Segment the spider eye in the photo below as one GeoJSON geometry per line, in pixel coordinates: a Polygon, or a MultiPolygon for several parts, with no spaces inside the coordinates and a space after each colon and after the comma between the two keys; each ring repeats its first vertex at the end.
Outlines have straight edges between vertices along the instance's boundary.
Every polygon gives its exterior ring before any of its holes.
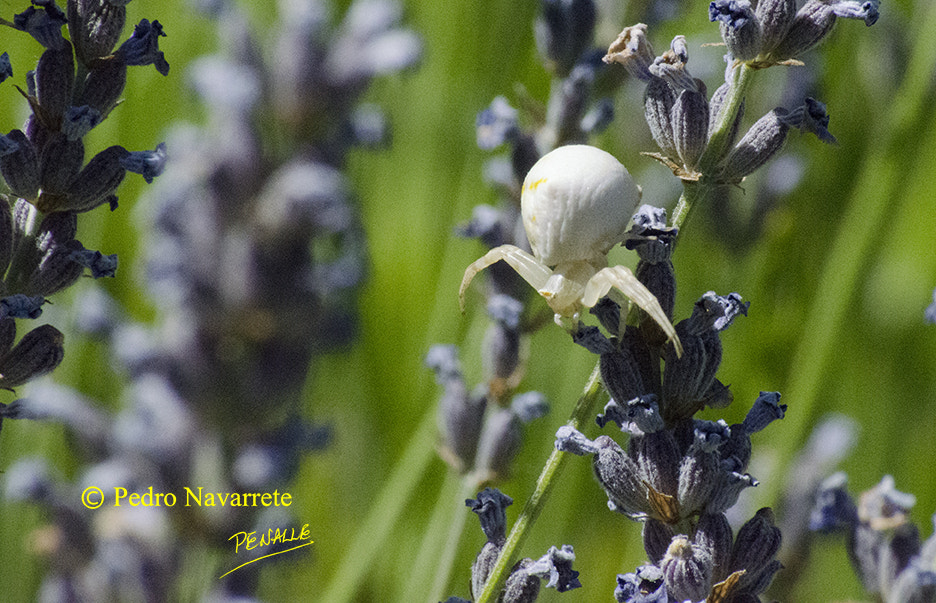
{"type": "Polygon", "coordinates": [[[556,149],[546,154],[535,163],[524,180],[521,198],[522,217],[526,233],[534,253],[545,265],[552,266],[568,261],[589,260],[605,255],[613,246],[622,241],[629,222],[640,199],[640,190],[622,164],[612,155],[598,148],[586,145],[568,145],[556,149]]]}

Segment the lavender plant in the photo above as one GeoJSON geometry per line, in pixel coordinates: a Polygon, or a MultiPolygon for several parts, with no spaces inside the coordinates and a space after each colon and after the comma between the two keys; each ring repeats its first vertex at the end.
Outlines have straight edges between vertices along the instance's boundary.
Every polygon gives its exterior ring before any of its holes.
{"type": "MultiPolygon", "coordinates": [[[[776,558],[782,539],[771,508],[762,508],[735,533],[724,513],[736,503],[742,490],[758,483],[747,471],[752,449],[750,436],[786,414],[778,392],[761,392],[744,421],[733,425],[694,418],[703,408],[724,408],[733,402],[733,393],[715,377],[723,355],[719,334],[749,307],[736,292],[724,297],[709,291],[698,300],[690,317],[676,324],[677,345],[666,347],[668,322],[608,299],[586,304],[609,335],[580,321],[577,309],[561,314],[553,300],[565,291],[546,280],[567,271],[560,262],[536,253],[543,227],[559,240],[566,227],[579,234],[575,221],[615,222],[614,209],[588,200],[592,187],[562,191],[571,209],[536,213],[533,191],[547,183],[582,176],[583,167],[573,162],[542,169],[524,183],[521,199],[526,234],[536,257],[498,247],[479,262],[483,267],[503,259],[546,297],[576,342],[599,356],[598,365],[570,419],[556,434],[556,451],[549,460],[516,528],[509,538],[491,536],[471,571],[473,600],[533,601],[537,592],[511,590],[510,582],[524,570],[525,562],[514,563],[516,549],[541,509],[565,454],[592,455],[595,475],[607,495],[609,508],[643,523],[643,541],[650,563],[629,574],[618,575],[617,601],[758,601],[782,566],[776,558]],[[599,382],[612,398],[598,418],[600,428],[613,421],[629,436],[625,449],[608,436],[589,439],[578,428],[600,394],[599,382]],[[500,557],[490,562],[493,546],[500,557]]],[[[695,204],[722,195],[777,155],[791,129],[814,133],[822,142],[834,142],[825,105],[810,97],[793,109],[778,107],[759,119],[741,136],[745,99],[754,74],[774,65],[800,65],[798,57],[821,41],[839,17],[861,19],[869,26],[878,21],[878,2],[808,2],[798,9],[793,1],[763,0],[756,5],[736,0],[710,3],[709,20],[718,23],[727,52],[724,83],[709,97],[705,84],[687,71],[689,52],[685,37],[677,36],[666,53],[654,56],[644,23],[624,29],[602,60],[623,65],[632,78],[645,83],[644,115],[660,152],[651,154],[681,180],[684,189],[668,224],[665,210],[643,205],[633,218],[634,228],[612,240],[638,252],[637,277],[672,321],[676,283],[671,257],[679,234],[695,204]]],[[[548,149],[534,135],[521,136],[512,110],[500,99],[479,118],[479,142],[513,140],[514,157],[538,157],[548,149]]],[[[576,3],[544,3],[544,13],[556,23],[560,10],[576,3]]],[[[496,223],[486,207],[480,215],[485,224],[496,223]]],[[[566,14],[567,31],[582,32],[566,14]]],[[[474,227],[468,232],[483,234],[499,231],[474,227]]],[[[468,269],[462,289],[476,271],[475,264],[468,269]]],[[[653,316],[649,303],[635,303],[653,316]]]]}
{"type": "MultiPolygon", "coordinates": [[[[64,333],[48,323],[31,329],[16,343],[17,321],[37,319],[49,297],[73,285],[88,269],[94,278],[115,276],[117,257],[85,248],[78,238],[78,215],[107,204],[112,212],[118,208],[116,190],[128,171],[141,174],[149,183],[163,171],[166,147],[160,143],[154,151],[131,152],[119,145],[110,146],[86,162],[84,137],[107,117],[117,104],[126,84],[128,66],[154,65],[163,76],[169,73],[169,65],[158,47],[158,38],[165,35],[158,21],[141,20],[128,40],[116,46],[123,34],[126,17],[125,3],[68,2],[65,13],[52,0],[39,0],[11,20],[0,19],[0,24],[28,35],[44,49],[35,68],[25,74],[26,89],[15,87],[31,110],[25,125],[0,137],[0,169],[5,187],[0,197],[0,296],[0,388],[11,390],[53,370],[64,357],[64,333]],[[69,40],[61,33],[67,24],[69,40]]],[[[13,76],[13,67],[6,51],[0,60],[0,82],[13,76]]],[[[3,404],[0,417],[15,417],[18,411],[3,404]]]]}
{"type": "MultiPolygon", "coordinates": [[[[188,68],[189,81],[208,113],[205,127],[178,124],[169,135],[171,154],[165,177],[143,201],[141,217],[148,233],[147,283],[159,306],[154,326],[133,323],[115,303],[97,292],[79,302],[77,324],[87,334],[105,341],[127,378],[122,407],[115,413],[60,386],[46,385],[2,408],[6,418],[50,419],[64,423],[82,456],[75,481],[60,479],[43,459],[21,459],[5,475],[6,499],[34,503],[45,510],[52,544],[42,550],[50,565],[39,591],[42,600],[169,600],[208,596],[216,600],[252,600],[257,594],[261,563],[241,568],[245,551],[233,549],[232,535],[296,525],[287,503],[226,505],[181,504],[117,505],[118,491],[141,494],[213,491],[235,496],[282,495],[295,476],[301,455],[326,446],[331,430],[304,417],[302,405],[307,372],[315,358],[354,339],[356,328],[356,295],[366,271],[366,243],[351,187],[343,171],[350,148],[380,146],[388,139],[381,110],[360,100],[373,78],[405,69],[418,61],[422,46],[416,34],[400,26],[400,6],[380,0],[359,0],[335,23],[324,4],[283,2],[268,33],[256,29],[235,3],[213,3],[209,10],[219,26],[224,53],[201,58],[188,68]],[[192,571],[184,561],[206,556],[213,575],[193,588],[192,571]],[[82,493],[90,486],[103,491],[103,508],[89,508],[82,493]]],[[[85,183],[78,191],[94,190],[98,204],[109,199],[124,169],[145,167],[137,156],[109,149],[92,167],[110,170],[96,189],[85,183]]],[[[111,31],[81,22],[82,10],[97,17],[118,9],[103,0],[81,4],[69,10],[68,25],[96,31],[111,31]]],[[[91,203],[63,188],[55,199],[71,210],[48,214],[68,217],[91,203]]],[[[141,62],[133,40],[103,63],[141,62]]],[[[44,241],[66,228],[60,220],[40,231],[44,241]]],[[[41,102],[48,88],[41,63],[37,83],[41,102]]],[[[112,90],[100,112],[110,111],[120,91],[112,90]]],[[[268,555],[289,547],[282,539],[262,551],[268,555]]],[[[49,194],[42,189],[38,205],[49,209],[49,194]]]]}

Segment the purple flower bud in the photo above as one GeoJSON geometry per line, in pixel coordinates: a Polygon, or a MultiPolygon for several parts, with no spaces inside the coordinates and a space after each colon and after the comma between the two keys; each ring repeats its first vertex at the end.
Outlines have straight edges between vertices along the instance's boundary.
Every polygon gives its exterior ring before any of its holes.
{"type": "Polygon", "coordinates": [[[674,104],[672,111],[673,137],[677,152],[684,166],[691,171],[695,171],[698,161],[706,147],[708,136],[708,128],[709,108],[704,84],[698,79],[696,90],[687,89],[680,92],[674,104]]]}
{"type": "Polygon", "coordinates": [[[554,69],[558,76],[564,77],[569,74],[582,55],[590,46],[596,19],[596,8],[593,0],[542,0],[542,13],[535,23],[536,42],[541,55],[554,69]]]}
{"type": "Polygon", "coordinates": [[[506,537],[506,508],[513,504],[513,499],[494,488],[486,488],[479,492],[476,499],[466,499],[465,504],[479,517],[482,529],[490,543],[503,543],[506,537]]]}
{"type": "Polygon", "coordinates": [[[79,249],[71,252],[70,258],[83,267],[90,269],[93,278],[114,277],[117,269],[118,259],[116,254],[105,255],[96,250],[79,249]]]}
{"type": "Polygon", "coordinates": [[[36,99],[50,125],[54,129],[63,117],[66,107],[70,104],[74,85],[75,69],[71,45],[64,40],[60,47],[47,49],[40,58],[35,71],[36,93],[36,99]]]}
{"type": "Polygon", "coordinates": [[[120,163],[127,170],[142,175],[146,182],[150,183],[164,171],[167,159],[166,147],[165,143],[159,143],[154,151],[145,151],[131,152],[120,158],[120,163]]]}
{"type": "Polygon", "coordinates": [[[712,22],[719,21],[721,34],[732,57],[741,61],[748,61],[757,57],[761,51],[761,29],[759,21],[749,0],[714,0],[709,7],[709,18],[712,22]]]}
{"type": "Polygon", "coordinates": [[[0,156],[0,172],[14,195],[28,201],[34,201],[38,195],[39,183],[39,163],[38,156],[34,147],[23,132],[19,130],[13,130],[3,137],[1,145],[6,152],[0,156]]]}
{"type": "Polygon", "coordinates": [[[642,536],[645,550],[650,560],[654,563],[659,563],[663,558],[670,543],[675,535],[671,527],[663,522],[656,519],[651,518],[643,522],[642,536]]]}
{"type": "Polygon", "coordinates": [[[760,0],[757,4],[755,12],[761,26],[763,53],[770,53],[777,45],[787,34],[791,26],[796,13],[796,0],[760,0]]]}
{"type": "Polygon", "coordinates": [[[661,78],[653,77],[648,83],[645,93],[644,102],[645,118],[650,129],[652,137],[665,156],[675,159],[679,157],[675,142],[672,118],[673,108],[676,102],[677,97],[671,85],[661,78]]]}
{"type": "Polygon", "coordinates": [[[744,570],[745,574],[739,579],[738,591],[759,594],[767,587],[775,572],[781,567],[773,562],[775,556],[780,549],[781,539],[780,529],[776,527],[772,510],[765,506],[740,528],[736,537],[729,565],[729,573],[744,570]],[[766,569],[766,583],[762,576],[766,569]]]}
{"type": "Polygon", "coordinates": [[[13,76],[13,72],[11,63],[8,52],[3,52],[0,56],[0,84],[8,78],[13,76]]]}
{"type": "Polygon", "coordinates": [[[125,87],[127,65],[123,58],[118,56],[110,56],[94,60],[89,67],[88,74],[83,83],[79,97],[74,103],[77,107],[86,105],[95,110],[104,117],[115,107],[125,87]]]}
{"type": "Polygon", "coordinates": [[[717,584],[727,578],[730,573],[728,566],[731,554],[733,541],[732,534],[732,529],[724,513],[703,513],[697,522],[694,540],[695,545],[705,551],[711,556],[713,563],[713,582],[717,584]]]}
{"type": "Polygon", "coordinates": [[[34,319],[39,317],[42,313],[42,306],[47,301],[43,295],[32,296],[18,293],[0,299],[0,320],[7,318],[34,319]]]}
{"type": "Polygon", "coordinates": [[[770,59],[774,61],[781,61],[795,57],[816,45],[831,31],[836,19],[831,3],[824,0],[808,0],[795,15],[785,36],[776,45],[770,53],[770,59]]]}
{"type": "Polygon", "coordinates": [[[116,54],[120,56],[125,64],[129,66],[143,66],[153,64],[159,73],[165,76],[168,74],[170,66],[165,59],[164,54],[158,47],[158,38],[166,35],[162,29],[162,25],[157,21],[150,22],[146,19],[142,19],[135,27],[132,36],[121,45],[116,54]]]}
{"type": "Polygon", "coordinates": [[[84,162],[84,143],[80,140],[69,140],[62,132],[56,132],[50,138],[46,144],[40,156],[40,184],[42,191],[37,206],[40,210],[46,213],[59,210],[64,202],[65,195],[81,169],[84,162]]]}
{"type": "Polygon", "coordinates": [[[66,42],[61,32],[61,27],[67,23],[66,16],[58,7],[53,0],[33,0],[34,6],[28,7],[25,11],[14,16],[13,23],[16,28],[28,33],[46,48],[61,48],[66,42]]]}
{"type": "Polygon", "coordinates": [[[779,403],[780,397],[779,392],[760,392],[759,396],[743,421],[743,428],[749,435],[760,431],[773,421],[784,417],[788,405],[779,403]]]}
{"type": "Polygon", "coordinates": [[[705,599],[711,589],[713,568],[711,555],[700,547],[694,546],[685,535],[677,535],[671,542],[663,559],[660,564],[667,587],[667,591],[674,600],[679,601],[691,600],[696,601],[705,599]]]}
{"type": "Polygon", "coordinates": [[[64,335],[54,327],[48,324],[37,327],[29,332],[9,351],[0,358],[0,388],[10,389],[52,371],[62,361],[64,354],[64,335]]]}
{"type": "Polygon", "coordinates": [[[67,3],[69,32],[77,56],[84,65],[89,65],[96,59],[110,55],[124,28],[126,17],[126,2],[110,0],[75,0],[67,3]]]}
{"type": "Polygon", "coordinates": [[[104,119],[99,110],[83,105],[78,107],[70,106],[67,108],[63,117],[62,131],[69,140],[77,140],[83,138],[86,134],[104,119]]]}
{"type": "Polygon", "coordinates": [[[91,159],[79,173],[69,188],[65,208],[70,211],[81,213],[95,208],[111,199],[118,186],[123,180],[126,171],[121,160],[129,155],[129,151],[118,145],[114,145],[100,152],[91,159]]]}
{"type": "Polygon", "coordinates": [[[573,546],[564,544],[560,550],[553,545],[546,554],[538,560],[525,568],[526,573],[548,581],[546,585],[547,588],[554,588],[559,592],[565,592],[582,586],[578,578],[579,572],[572,569],[572,564],[575,558],[573,546]]]}
{"type": "Polygon", "coordinates": [[[787,115],[787,111],[781,108],[776,108],[754,123],[749,130],[729,153],[724,161],[720,178],[727,182],[738,182],[745,177],[763,165],[781,149],[785,141],[789,126],[783,118],[787,115]]]}
{"type": "Polygon", "coordinates": [[[654,53],[646,35],[647,25],[641,23],[624,29],[610,46],[607,53],[602,60],[606,63],[617,63],[623,65],[634,78],[649,82],[654,78],[649,69],[654,61],[654,53]]]}
{"type": "Polygon", "coordinates": [[[507,579],[501,596],[498,600],[504,603],[535,603],[538,597],[541,583],[538,577],[528,573],[528,569],[534,565],[534,561],[529,558],[525,558],[517,562],[507,579]]]}
{"type": "Polygon", "coordinates": [[[668,594],[663,572],[660,568],[654,565],[646,565],[638,568],[635,572],[617,576],[617,584],[614,595],[617,603],[669,603],[670,599],[668,594]]]}

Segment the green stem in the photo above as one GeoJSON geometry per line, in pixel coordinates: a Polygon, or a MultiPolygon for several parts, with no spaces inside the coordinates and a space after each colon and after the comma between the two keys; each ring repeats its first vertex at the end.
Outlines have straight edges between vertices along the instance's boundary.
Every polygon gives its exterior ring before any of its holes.
{"type": "MultiPolygon", "coordinates": [[[[477,599],[475,603],[489,603],[496,601],[503,588],[510,569],[515,562],[516,554],[542,510],[555,483],[555,477],[560,474],[568,455],[561,451],[554,449],[542,470],[534,490],[513,527],[495,566],[488,578],[483,591],[477,599]]],[[[593,412],[593,408],[602,391],[599,368],[597,364],[588,381],[571,414],[567,424],[577,429],[587,422],[593,412]]]]}
{"type": "Polygon", "coordinates": [[[750,85],[755,69],[743,63],[735,68],[734,81],[716,117],[716,122],[713,128],[706,148],[699,161],[700,171],[704,174],[710,174],[713,170],[724,157],[732,140],[731,133],[734,124],[750,85]]]}

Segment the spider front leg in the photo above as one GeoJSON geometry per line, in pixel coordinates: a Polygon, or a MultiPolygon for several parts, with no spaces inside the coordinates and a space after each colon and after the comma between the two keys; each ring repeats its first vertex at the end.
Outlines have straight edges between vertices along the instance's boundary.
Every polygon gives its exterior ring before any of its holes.
{"type": "Polygon", "coordinates": [[[466,269],[459,292],[460,307],[464,313],[465,307],[465,294],[470,283],[477,274],[492,264],[502,260],[508,264],[529,284],[537,290],[542,289],[553,272],[534,256],[513,245],[502,245],[491,250],[470,265],[466,269]]]}
{"type": "Polygon", "coordinates": [[[582,305],[586,307],[593,307],[599,299],[608,294],[612,288],[619,290],[626,298],[634,302],[650,316],[662,329],[667,336],[667,341],[672,341],[678,356],[682,355],[683,348],[674,328],[656,298],[636,277],[629,269],[623,266],[605,267],[592,276],[586,284],[581,300],[582,305]]]}

